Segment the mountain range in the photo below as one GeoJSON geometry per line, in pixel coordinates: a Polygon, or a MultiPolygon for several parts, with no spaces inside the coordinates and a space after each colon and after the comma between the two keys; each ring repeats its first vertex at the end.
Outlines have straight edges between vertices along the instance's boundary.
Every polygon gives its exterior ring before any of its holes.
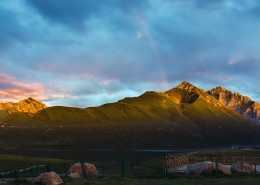
{"type": "Polygon", "coordinates": [[[209,146],[239,144],[258,144],[260,131],[258,126],[260,117],[259,112],[260,107],[258,103],[253,101],[249,98],[236,93],[231,92],[221,87],[217,87],[207,92],[187,82],[182,83],[166,92],[160,92],[148,91],[138,97],[126,98],[114,103],[105,104],[97,107],[80,108],[56,106],[52,107],[47,107],[43,104],[31,98],[20,102],[11,106],[3,106],[6,104],[0,104],[1,115],[0,120],[1,127],[0,130],[0,140],[3,142],[28,144],[28,143],[53,144],[60,144],[64,145],[69,144],[93,146],[102,146],[107,145],[112,146],[209,146]]]}

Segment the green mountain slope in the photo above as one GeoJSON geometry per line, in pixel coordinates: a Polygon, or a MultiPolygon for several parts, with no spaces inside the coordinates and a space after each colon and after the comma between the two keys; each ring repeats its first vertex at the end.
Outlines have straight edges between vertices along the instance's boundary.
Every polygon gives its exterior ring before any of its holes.
{"type": "MultiPolygon", "coordinates": [[[[126,98],[117,102],[103,105],[98,107],[85,108],[85,109],[55,106],[44,109],[38,112],[31,117],[19,116],[12,114],[3,121],[9,125],[15,124],[21,134],[17,134],[17,138],[22,137],[19,141],[26,142],[35,135],[34,141],[41,143],[63,144],[100,145],[132,146],[141,145],[139,146],[149,145],[164,146],[217,145],[240,144],[253,144],[258,143],[259,128],[254,124],[239,114],[226,106],[208,94],[203,90],[198,88],[187,82],[184,82],[174,88],[166,92],[147,92],[138,97],[130,98],[126,98]],[[27,124],[27,128],[22,128],[27,124]],[[29,129],[33,127],[33,132],[29,129]],[[30,131],[30,136],[27,135],[30,131]]],[[[12,133],[16,132],[14,128],[12,133]]]]}

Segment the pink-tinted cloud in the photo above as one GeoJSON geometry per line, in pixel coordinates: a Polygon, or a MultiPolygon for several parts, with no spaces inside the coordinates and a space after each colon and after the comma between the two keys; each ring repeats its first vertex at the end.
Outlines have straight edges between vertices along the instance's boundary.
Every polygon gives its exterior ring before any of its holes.
{"type": "Polygon", "coordinates": [[[227,61],[228,65],[232,65],[236,64],[240,62],[244,59],[245,59],[245,56],[241,55],[233,55],[235,56],[231,56],[228,61],[228,63],[227,61]]]}
{"type": "Polygon", "coordinates": [[[105,80],[101,82],[101,85],[105,85],[105,86],[110,84],[111,83],[118,81],[119,80],[113,79],[107,79],[109,80],[105,80]]]}
{"type": "Polygon", "coordinates": [[[19,101],[23,99],[25,99],[29,97],[32,97],[38,100],[45,100],[47,99],[46,92],[44,88],[44,87],[39,84],[35,83],[27,83],[18,81],[17,79],[9,75],[4,73],[0,73],[0,101],[3,102],[14,102],[19,101]]]}

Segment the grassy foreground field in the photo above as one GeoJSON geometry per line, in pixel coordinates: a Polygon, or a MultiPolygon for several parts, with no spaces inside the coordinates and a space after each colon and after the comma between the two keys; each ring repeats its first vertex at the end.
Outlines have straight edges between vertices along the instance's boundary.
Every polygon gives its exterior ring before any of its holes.
{"type": "Polygon", "coordinates": [[[259,185],[260,179],[259,177],[241,177],[219,178],[199,178],[193,177],[195,178],[184,178],[162,179],[133,179],[127,178],[123,179],[119,178],[118,179],[114,178],[115,179],[109,178],[92,179],[84,180],[80,180],[68,182],[66,182],[66,184],[71,185],[81,185],[85,184],[102,185],[228,185],[232,184],[237,185],[259,185]]]}
{"type": "Polygon", "coordinates": [[[34,157],[29,157],[13,155],[9,155],[1,154],[0,157],[0,171],[8,170],[11,169],[15,169],[23,167],[27,167],[33,165],[39,165],[46,164],[50,165],[53,164],[57,164],[69,162],[69,160],[59,159],[46,158],[34,157]]]}
{"type": "Polygon", "coordinates": [[[225,157],[223,156],[229,157],[227,156],[244,157],[260,157],[260,149],[230,149],[226,148],[228,149],[209,149],[204,151],[202,150],[195,152],[187,152],[173,153],[169,153],[169,155],[178,157],[179,156],[203,156],[212,157],[216,157],[216,155],[219,157],[225,157]]]}
{"type": "MultiPolygon", "coordinates": [[[[232,185],[230,184],[237,185],[259,185],[260,179],[260,177],[255,177],[237,176],[235,177],[224,177],[220,178],[200,177],[195,177],[167,178],[127,178],[107,177],[93,178],[87,179],[83,179],[71,180],[69,179],[65,180],[65,184],[68,185],[232,185]]],[[[23,185],[27,185],[32,184],[32,182],[18,181],[19,182],[7,183],[5,184],[8,185],[16,185],[18,184],[23,185]]]]}
{"type": "MultiPolygon", "coordinates": [[[[140,176],[134,178],[130,175],[124,178],[119,177],[120,175],[120,171],[113,175],[109,173],[108,173],[110,169],[105,170],[108,174],[104,176],[93,178],[72,180],[67,178],[65,180],[66,185],[130,185],[192,185],[228,185],[232,184],[237,185],[260,185],[260,176],[254,176],[256,175],[248,176],[244,176],[240,175],[234,176],[219,176],[219,178],[215,178],[215,176],[179,176],[175,175],[170,178],[154,178],[156,177],[149,178],[140,176]],[[114,175],[118,175],[117,177],[114,175]]],[[[7,169],[14,168],[31,165],[32,164],[56,164],[66,162],[69,160],[53,159],[34,157],[27,157],[11,155],[0,155],[0,169],[7,169]]],[[[259,156],[259,150],[219,150],[217,151],[199,152],[194,154],[201,155],[203,154],[208,155],[212,154],[213,155],[217,152],[219,156],[224,155],[234,155],[255,156],[259,156]]],[[[154,158],[145,159],[145,163],[155,168],[160,167],[161,163],[159,163],[156,157],[154,158]]],[[[24,182],[18,179],[18,182],[12,184],[32,184],[31,180],[30,182],[24,182]]],[[[149,175],[148,171],[150,167],[146,167],[146,175],[149,175]]],[[[128,166],[126,170],[127,172],[132,169],[128,166]]],[[[109,165],[105,163],[103,164],[97,164],[97,166],[104,165],[109,165]]],[[[138,164],[142,166],[142,163],[138,164]]],[[[120,168],[118,166],[118,171],[120,168]]]]}

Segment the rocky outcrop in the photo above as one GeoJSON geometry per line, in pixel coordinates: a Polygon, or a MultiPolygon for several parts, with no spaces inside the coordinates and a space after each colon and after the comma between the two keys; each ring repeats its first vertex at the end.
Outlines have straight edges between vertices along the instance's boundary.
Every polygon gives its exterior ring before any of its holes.
{"type": "Polygon", "coordinates": [[[244,162],[240,161],[242,162],[238,162],[232,165],[231,164],[230,170],[231,168],[232,173],[237,174],[253,174],[255,173],[255,169],[254,166],[248,163],[244,162]]]}
{"type": "MultiPolygon", "coordinates": [[[[77,163],[70,167],[70,169],[68,171],[68,176],[73,177],[71,178],[76,178],[84,176],[83,175],[82,165],[81,163],[77,163]]],[[[84,168],[86,175],[86,176],[91,177],[96,176],[97,174],[97,170],[95,165],[93,164],[88,163],[84,163],[84,168]]]]}
{"type": "Polygon", "coordinates": [[[64,183],[60,176],[57,173],[53,172],[45,172],[47,173],[43,173],[39,175],[39,176],[35,178],[34,183],[36,184],[51,185],[57,185],[62,184],[64,183]]]}
{"type": "Polygon", "coordinates": [[[186,174],[192,174],[199,175],[212,174],[217,169],[220,174],[230,175],[231,173],[230,168],[223,164],[219,163],[218,162],[217,167],[215,162],[207,161],[205,162],[197,163],[190,165],[186,171],[186,174]]]}
{"type": "Polygon", "coordinates": [[[185,82],[180,83],[177,87],[163,93],[164,94],[168,95],[176,104],[190,104],[196,101],[200,95],[201,89],[198,88],[188,82],[184,81],[185,82]]]}
{"type": "Polygon", "coordinates": [[[260,124],[260,104],[251,100],[249,97],[243,96],[238,93],[229,91],[225,89],[222,87],[219,86],[215,88],[208,91],[208,94],[212,96],[218,100],[222,103],[231,108],[245,117],[258,124],[260,124]]]}
{"type": "Polygon", "coordinates": [[[33,114],[43,109],[47,108],[47,106],[41,102],[39,102],[36,100],[32,98],[27,98],[29,99],[22,100],[17,103],[9,103],[11,102],[5,103],[0,103],[0,111],[4,111],[9,113],[9,114],[17,112],[24,112],[33,114]]]}
{"type": "Polygon", "coordinates": [[[22,100],[17,103],[9,103],[11,102],[5,103],[0,103],[0,111],[6,111],[10,114],[16,112],[22,112],[31,113],[33,114],[45,108],[47,108],[47,106],[41,102],[39,102],[36,100],[32,98],[27,98],[29,99],[22,100]]]}

